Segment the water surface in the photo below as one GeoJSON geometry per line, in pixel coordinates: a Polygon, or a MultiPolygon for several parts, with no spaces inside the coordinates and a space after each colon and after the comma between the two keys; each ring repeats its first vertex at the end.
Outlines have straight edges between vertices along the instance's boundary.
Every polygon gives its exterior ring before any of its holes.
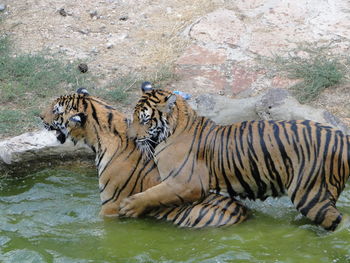
{"type": "MultiPolygon", "coordinates": [[[[313,263],[350,262],[350,229],[346,228],[334,233],[327,233],[304,218],[294,209],[288,198],[270,199],[264,202],[247,202],[252,210],[249,220],[238,226],[197,230],[177,228],[169,223],[146,219],[103,219],[98,216],[100,207],[97,178],[94,170],[86,169],[63,169],[59,168],[42,171],[22,178],[0,178],[0,262],[143,262],[276,262],[281,263],[302,262],[313,263]]],[[[350,214],[350,186],[349,184],[338,202],[338,206],[342,212],[350,214]]]]}

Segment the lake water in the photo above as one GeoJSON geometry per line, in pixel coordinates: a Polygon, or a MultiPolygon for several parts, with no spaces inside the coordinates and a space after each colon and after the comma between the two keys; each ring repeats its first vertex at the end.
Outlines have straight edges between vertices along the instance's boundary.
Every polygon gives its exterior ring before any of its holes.
{"type": "MultiPolygon", "coordinates": [[[[69,169],[57,168],[43,171],[22,178],[0,178],[0,262],[140,262],[275,262],[282,263],[300,262],[311,263],[350,262],[350,228],[345,228],[334,233],[329,233],[312,224],[298,213],[287,198],[269,199],[264,202],[247,202],[251,210],[250,218],[245,222],[237,226],[196,230],[178,228],[169,223],[148,219],[103,219],[98,216],[100,207],[97,178],[94,169],[69,169]]],[[[350,186],[349,184],[338,202],[338,206],[343,213],[350,214],[350,186]]]]}

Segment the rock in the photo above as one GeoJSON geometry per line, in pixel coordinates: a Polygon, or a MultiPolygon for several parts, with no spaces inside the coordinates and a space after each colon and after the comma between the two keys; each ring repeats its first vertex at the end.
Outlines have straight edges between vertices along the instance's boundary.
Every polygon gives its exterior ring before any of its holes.
{"type": "Polygon", "coordinates": [[[350,135],[350,129],[334,115],[327,111],[322,109],[318,109],[307,105],[300,104],[295,98],[290,95],[288,91],[281,89],[271,89],[261,96],[259,100],[256,105],[256,111],[258,115],[261,119],[270,120],[294,120],[305,119],[328,124],[343,131],[343,132],[350,135]]]}
{"type": "MultiPolygon", "coordinates": [[[[266,94],[262,95],[258,101],[256,103],[256,111],[259,117],[264,120],[270,120],[274,118],[271,115],[276,107],[283,105],[285,101],[290,95],[288,91],[281,89],[270,89],[272,90],[268,90],[266,94]]],[[[292,119],[288,114],[287,119],[292,119]]],[[[293,119],[298,119],[299,118],[295,118],[293,119]]],[[[294,108],[293,106],[293,110],[295,110],[294,108]]]]}
{"type": "MultiPolygon", "coordinates": [[[[193,44],[189,46],[181,56],[176,60],[176,73],[181,77],[182,81],[186,81],[186,85],[190,86],[196,90],[201,89],[205,92],[207,92],[219,94],[224,93],[228,95],[242,97],[248,97],[252,93],[250,88],[257,86],[258,81],[260,78],[264,78],[264,73],[244,66],[236,65],[233,61],[229,59],[229,53],[221,48],[215,49],[206,46],[193,44]]],[[[178,89],[187,89],[182,86],[178,89]]],[[[185,90],[188,92],[194,92],[190,90],[185,90]]]]}
{"type": "Polygon", "coordinates": [[[252,87],[253,84],[258,78],[261,73],[247,69],[243,67],[237,66],[233,66],[231,77],[232,79],[229,84],[231,90],[231,94],[235,96],[238,95],[243,92],[252,87]]]}
{"type": "Polygon", "coordinates": [[[66,17],[67,15],[67,13],[64,8],[60,8],[62,9],[59,9],[59,14],[62,16],[66,17]]]}
{"type": "Polygon", "coordinates": [[[191,39],[204,43],[228,44],[234,46],[239,44],[240,39],[242,35],[246,34],[246,28],[244,23],[240,20],[235,11],[224,9],[220,9],[206,15],[198,20],[187,29],[188,34],[191,39]]]}
{"type": "Polygon", "coordinates": [[[289,0],[276,2],[257,0],[255,1],[241,1],[237,2],[237,8],[232,10],[224,9],[218,9],[200,18],[191,25],[184,31],[184,35],[189,38],[194,42],[229,49],[231,54],[234,55],[238,48],[244,55],[241,59],[249,59],[249,55],[259,55],[268,56],[297,47],[295,43],[308,42],[333,41],[342,37],[346,39],[349,34],[348,29],[350,25],[350,16],[346,10],[346,1],[330,2],[325,1],[321,3],[316,0],[305,0],[295,1],[289,0]]]}
{"type": "Polygon", "coordinates": [[[229,85],[226,78],[224,69],[223,68],[228,56],[221,50],[212,50],[209,48],[199,45],[190,45],[176,62],[176,74],[181,76],[181,81],[177,84],[177,88],[186,92],[194,94],[199,94],[204,92],[209,93],[216,93],[224,92],[225,88],[229,85]]]}
{"type": "Polygon", "coordinates": [[[114,45],[114,44],[109,42],[109,43],[106,44],[106,48],[109,49],[111,49],[114,45]]]}
{"type": "Polygon", "coordinates": [[[172,8],[171,7],[167,7],[166,10],[167,15],[168,14],[172,14],[173,12],[172,8]]]}
{"type": "Polygon", "coordinates": [[[343,122],[338,118],[329,112],[327,111],[323,111],[323,117],[325,121],[335,127],[340,127],[338,128],[348,134],[350,134],[350,128],[343,122]]]}
{"type": "Polygon", "coordinates": [[[98,14],[96,10],[93,10],[89,12],[89,14],[91,18],[96,18],[94,17],[98,18],[98,14]]]}
{"type": "Polygon", "coordinates": [[[196,95],[204,93],[202,92],[218,94],[224,92],[228,84],[227,83],[226,76],[221,71],[209,68],[200,68],[182,67],[181,70],[177,70],[176,73],[177,75],[181,76],[181,81],[177,82],[176,86],[178,90],[181,90],[187,93],[190,93],[196,95]]]}
{"type": "Polygon", "coordinates": [[[10,174],[15,173],[18,175],[25,172],[32,171],[52,165],[58,164],[64,161],[68,161],[87,160],[91,161],[94,157],[92,150],[81,144],[75,145],[70,141],[68,141],[64,144],[60,144],[53,133],[45,130],[35,132],[26,133],[16,137],[6,140],[0,142],[0,170],[2,174],[5,173],[10,174]]]}
{"type": "Polygon", "coordinates": [[[118,19],[121,21],[126,21],[130,18],[129,17],[125,15],[123,16],[122,16],[118,19]]]}
{"type": "Polygon", "coordinates": [[[322,109],[317,109],[310,106],[300,104],[296,99],[291,96],[287,90],[279,89],[270,89],[265,93],[255,97],[239,99],[231,99],[217,95],[201,95],[190,101],[191,106],[201,115],[212,119],[219,124],[224,125],[247,120],[257,120],[261,119],[266,120],[297,120],[304,119],[311,120],[322,123],[326,123],[341,130],[346,134],[350,134],[350,129],[336,117],[327,111],[322,109]]]}
{"type": "Polygon", "coordinates": [[[96,55],[100,52],[99,51],[97,47],[92,47],[91,52],[92,53],[95,55],[96,55]]]}
{"type": "Polygon", "coordinates": [[[199,115],[209,117],[217,123],[222,125],[226,125],[246,120],[255,120],[259,118],[255,110],[255,106],[260,97],[255,97],[243,99],[232,99],[222,96],[218,95],[214,95],[204,94],[197,97],[189,102],[192,107],[197,111],[199,115]]]}
{"type": "Polygon", "coordinates": [[[226,62],[227,58],[227,57],[226,53],[222,50],[211,50],[208,48],[198,45],[190,45],[185,51],[176,62],[177,65],[220,65],[226,62]]]}
{"type": "Polygon", "coordinates": [[[129,37],[128,33],[121,33],[123,34],[119,34],[117,37],[118,40],[124,40],[129,37]]]}
{"type": "Polygon", "coordinates": [[[6,6],[4,4],[0,4],[0,12],[5,10],[6,8],[6,6]]]}
{"type": "Polygon", "coordinates": [[[80,63],[78,66],[79,71],[83,73],[86,73],[88,70],[88,65],[84,63],[80,63]]]}
{"type": "Polygon", "coordinates": [[[78,29],[78,32],[84,35],[86,35],[90,33],[90,30],[88,29],[78,29]]]}

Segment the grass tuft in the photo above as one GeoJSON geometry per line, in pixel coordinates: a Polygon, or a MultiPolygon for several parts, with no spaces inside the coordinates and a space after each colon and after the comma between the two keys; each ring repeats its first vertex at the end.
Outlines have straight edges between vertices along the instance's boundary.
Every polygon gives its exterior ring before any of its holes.
{"type": "Polygon", "coordinates": [[[344,57],[339,55],[335,55],[330,52],[330,45],[326,45],[319,46],[312,44],[303,44],[291,51],[289,51],[287,56],[276,56],[272,59],[262,59],[273,66],[277,72],[284,72],[288,78],[301,80],[297,84],[291,87],[294,96],[302,103],[306,103],[311,101],[317,97],[324,89],[337,85],[343,82],[347,77],[348,72],[347,68],[349,64],[349,57],[344,57]]]}
{"type": "Polygon", "coordinates": [[[97,95],[111,102],[115,102],[125,104],[129,103],[130,101],[129,99],[130,91],[134,90],[141,82],[141,77],[134,73],[130,73],[126,75],[113,80],[106,85],[106,86],[101,89],[97,90],[97,95]]]}
{"type": "Polygon", "coordinates": [[[124,76],[122,76],[112,81],[102,88],[97,90],[97,95],[111,102],[115,102],[125,104],[129,104],[135,93],[141,87],[141,83],[145,81],[149,81],[154,84],[155,88],[161,88],[167,85],[172,81],[176,80],[177,77],[173,70],[171,66],[162,66],[153,72],[146,74],[142,74],[130,73],[124,76]]]}

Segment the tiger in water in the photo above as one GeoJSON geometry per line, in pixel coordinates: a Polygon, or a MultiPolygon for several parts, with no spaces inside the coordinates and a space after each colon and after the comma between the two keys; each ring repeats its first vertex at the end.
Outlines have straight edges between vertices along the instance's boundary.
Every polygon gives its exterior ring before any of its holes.
{"type": "MultiPolygon", "coordinates": [[[[129,139],[126,135],[128,122],[125,116],[98,98],[89,95],[86,89],[79,89],[76,93],[59,97],[52,102],[41,114],[42,121],[47,129],[56,131],[58,140],[63,144],[68,137],[74,142],[82,141],[92,149],[96,155],[95,161],[98,171],[99,189],[102,206],[100,214],[104,216],[118,216],[120,203],[124,198],[143,191],[160,183],[161,179],[156,165],[152,159],[145,162],[134,141],[129,139]]],[[[247,218],[247,212],[245,207],[235,200],[218,194],[212,193],[196,203],[177,206],[162,206],[148,211],[148,216],[169,221],[179,226],[197,228],[209,226],[224,226],[238,224],[247,218]]],[[[162,205],[161,200],[157,205],[162,205]]]]}
{"type": "Polygon", "coordinates": [[[133,139],[145,156],[156,159],[162,182],[142,192],[122,200],[120,213],[135,218],[151,207],[156,207],[161,203],[165,205],[178,204],[200,200],[212,193],[229,195],[233,199],[237,197],[263,200],[270,196],[275,197],[287,194],[298,211],[317,224],[328,230],[335,230],[343,216],[336,207],[336,202],[350,175],[350,137],[338,130],[329,126],[307,120],[285,121],[245,121],[226,126],[218,125],[210,119],[198,115],[182,97],[164,89],[142,88],[143,94],[136,105],[133,115],[133,120],[128,130],[128,136],[133,139]]]}

